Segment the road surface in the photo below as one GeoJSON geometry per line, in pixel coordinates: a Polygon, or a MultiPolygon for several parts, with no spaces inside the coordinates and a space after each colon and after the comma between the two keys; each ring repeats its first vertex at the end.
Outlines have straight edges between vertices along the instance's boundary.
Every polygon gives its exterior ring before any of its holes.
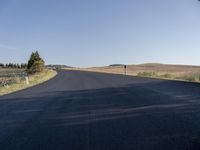
{"type": "Polygon", "coordinates": [[[0,150],[190,150],[200,150],[200,84],[172,81],[162,80],[106,74],[75,71],[60,71],[56,77],[45,83],[25,90],[8,95],[0,97],[0,150]]]}

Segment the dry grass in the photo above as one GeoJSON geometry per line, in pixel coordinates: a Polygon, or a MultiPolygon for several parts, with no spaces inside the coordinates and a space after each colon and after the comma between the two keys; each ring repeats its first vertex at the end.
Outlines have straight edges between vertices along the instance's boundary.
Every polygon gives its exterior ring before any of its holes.
{"type": "Polygon", "coordinates": [[[17,82],[13,84],[1,87],[0,88],[0,95],[8,94],[13,92],[27,88],[41,83],[46,81],[54,77],[57,73],[56,71],[50,70],[46,70],[41,73],[36,74],[28,76],[29,84],[27,84],[26,80],[22,80],[18,79],[18,82],[17,82]]]}
{"type": "Polygon", "coordinates": [[[13,69],[7,68],[9,69],[1,68],[0,69],[0,86],[8,85],[20,82],[20,81],[24,80],[25,76],[27,76],[27,74],[25,70],[23,69],[13,69]]]}
{"type": "MultiPolygon", "coordinates": [[[[157,64],[152,64],[154,63],[150,64],[132,65],[128,65],[127,68],[127,75],[140,76],[149,77],[166,79],[175,80],[180,80],[196,82],[200,82],[200,66],[179,65],[175,65],[157,64]]],[[[88,71],[100,72],[107,73],[120,74],[124,74],[124,67],[122,66],[107,66],[105,67],[97,67],[81,69],[81,70],[88,71]]]]}

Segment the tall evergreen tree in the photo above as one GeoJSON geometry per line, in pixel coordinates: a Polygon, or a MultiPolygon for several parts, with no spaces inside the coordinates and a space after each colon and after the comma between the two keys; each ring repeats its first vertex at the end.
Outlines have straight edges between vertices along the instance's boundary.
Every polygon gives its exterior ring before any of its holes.
{"type": "Polygon", "coordinates": [[[27,68],[30,73],[34,73],[43,71],[45,64],[44,60],[41,58],[38,51],[34,52],[33,51],[28,62],[28,64],[27,68]]]}

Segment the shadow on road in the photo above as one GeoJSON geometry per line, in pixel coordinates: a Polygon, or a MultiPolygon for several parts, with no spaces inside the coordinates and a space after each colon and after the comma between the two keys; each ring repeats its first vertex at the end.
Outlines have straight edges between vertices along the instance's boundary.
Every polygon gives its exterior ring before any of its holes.
{"type": "Polygon", "coordinates": [[[41,93],[32,98],[28,96],[21,98],[10,98],[2,97],[0,101],[0,149],[4,150],[9,150],[13,149],[18,150],[49,149],[47,150],[64,149],[89,149],[93,150],[112,149],[118,150],[139,149],[150,149],[154,150],[159,149],[199,149],[200,141],[200,98],[200,87],[193,84],[176,82],[166,81],[152,82],[141,84],[130,84],[125,86],[108,88],[103,88],[90,90],[68,91],[52,91],[49,93],[41,93]],[[185,87],[180,90],[176,87],[185,87]]]}

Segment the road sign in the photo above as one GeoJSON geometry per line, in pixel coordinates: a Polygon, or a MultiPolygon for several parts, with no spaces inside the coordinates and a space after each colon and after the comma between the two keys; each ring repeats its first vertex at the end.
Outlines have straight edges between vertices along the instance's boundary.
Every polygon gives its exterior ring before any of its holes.
{"type": "Polygon", "coordinates": [[[127,72],[126,71],[127,67],[128,66],[124,65],[124,74],[125,76],[127,72]]]}

